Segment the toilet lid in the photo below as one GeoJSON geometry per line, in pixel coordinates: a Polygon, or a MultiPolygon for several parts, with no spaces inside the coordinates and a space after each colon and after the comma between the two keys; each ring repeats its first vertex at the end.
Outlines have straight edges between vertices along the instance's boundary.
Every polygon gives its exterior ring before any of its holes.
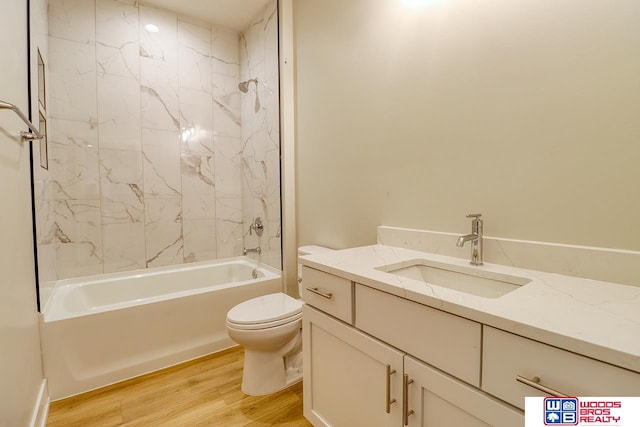
{"type": "Polygon", "coordinates": [[[230,310],[227,315],[227,320],[231,323],[242,325],[261,324],[289,318],[301,313],[302,306],[302,302],[291,297],[283,293],[276,293],[253,298],[237,305],[230,310]]]}

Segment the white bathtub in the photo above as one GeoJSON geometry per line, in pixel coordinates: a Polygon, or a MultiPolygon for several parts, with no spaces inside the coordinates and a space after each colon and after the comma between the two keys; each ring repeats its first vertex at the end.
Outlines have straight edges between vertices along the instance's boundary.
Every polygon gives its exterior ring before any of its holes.
{"type": "Polygon", "coordinates": [[[44,366],[51,396],[55,400],[107,385],[227,348],[236,344],[228,338],[225,323],[227,310],[247,299],[282,290],[280,271],[258,264],[246,257],[194,263],[57,281],[41,317],[41,332],[44,366]],[[254,270],[258,277],[251,277],[254,270]]]}

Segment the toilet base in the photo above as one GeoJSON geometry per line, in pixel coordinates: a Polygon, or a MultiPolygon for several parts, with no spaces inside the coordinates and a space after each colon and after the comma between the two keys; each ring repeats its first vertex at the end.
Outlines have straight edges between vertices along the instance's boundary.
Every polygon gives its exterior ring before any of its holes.
{"type": "Polygon", "coordinates": [[[285,346],[291,349],[284,356],[280,356],[272,352],[268,352],[246,349],[245,350],[242,385],[241,389],[246,395],[258,396],[270,394],[286,388],[302,380],[303,369],[302,368],[302,356],[301,337],[297,336],[289,345],[285,346]]]}

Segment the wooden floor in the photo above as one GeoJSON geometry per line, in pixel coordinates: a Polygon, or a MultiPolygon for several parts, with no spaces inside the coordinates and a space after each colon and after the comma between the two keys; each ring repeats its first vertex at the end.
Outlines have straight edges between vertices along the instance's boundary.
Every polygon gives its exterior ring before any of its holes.
{"type": "Polygon", "coordinates": [[[97,390],[51,403],[47,426],[195,426],[202,425],[225,426],[308,426],[312,425],[302,416],[302,382],[282,391],[268,396],[256,397],[244,395],[241,390],[243,352],[240,346],[225,351],[97,390]]]}

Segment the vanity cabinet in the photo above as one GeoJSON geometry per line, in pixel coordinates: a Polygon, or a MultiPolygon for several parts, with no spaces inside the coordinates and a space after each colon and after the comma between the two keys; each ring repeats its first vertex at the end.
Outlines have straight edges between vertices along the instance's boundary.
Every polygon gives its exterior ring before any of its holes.
{"type": "Polygon", "coordinates": [[[481,324],[420,304],[361,285],[355,284],[355,327],[416,357],[478,388],[480,383],[481,349],[482,333],[481,324]]]}
{"type": "Polygon", "coordinates": [[[451,426],[462,427],[484,427],[488,426],[503,427],[515,427],[524,425],[524,419],[521,412],[478,390],[410,356],[405,356],[404,363],[404,373],[406,377],[406,405],[407,403],[405,425],[410,426],[439,427],[451,426]]]}
{"type": "Polygon", "coordinates": [[[305,304],[303,308],[303,316],[304,416],[316,426],[369,426],[401,426],[401,401],[403,353],[305,304]]]}
{"type": "Polygon", "coordinates": [[[302,297],[305,302],[345,322],[349,323],[353,323],[353,284],[349,280],[304,266],[302,270],[303,284],[302,297]]]}
{"type": "Polygon", "coordinates": [[[483,374],[482,389],[491,394],[524,410],[525,396],[548,396],[541,388],[548,388],[547,392],[573,396],[640,396],[640,374],[617,367],[580,355],[525,338],[488,326],[484,326],[483,365],[483,374]]]}
{"type": "MultiPolygon", "coordinates": [[[[530,282],[506,296],[498,298],[465,297],[442,287],[431,287],[429,280],[401,279],[384,271],[388,268],[442,260],[443,256],[378,245],[347,250],[325,258],[308,259],[303,271],[303,299],[304,414],[316,426],[433,426],[524,426],[525,396],[640,396],[640,361],[638,351],[637,291],[632,288],[539,272],[521,270],[530,282]],[[599,296],[606,297],[606,304],[592,304],[599,296]]],[[[499,269],[495,265],[477,271],[494,274],[499,269]]],[[[460,268],[460,260],[449,260],[453,270],[460,268]]]]}
{"type": "MultiPolygon", "coordinates": [[[[304,401],[304,415],[316,426],[451,426],[500,426],[511,427],[524,424],[522,412],[490,396],[478,389],[426,363],[425,360],[439,365],[440,369],[450,368],[458,378],[462,377],[475,385],[480,381],[481,324],[476,323],[357,284],[342,283],[353,291],[350,316],[341,311],[326,311],[316,305],[317,300],[327,307],[324,297],[307,301],[303,309],[304,401]],[[340,318],[353,319],[349,324],[340,318]]],[[[313,285],[327,295],[327,286],[323,285],[323,277],[335,284],[335,276],[305,267],[303,274],[305,288],[313,285]],[[310,271],[314,280],[308,281],[310,271]]]]}

